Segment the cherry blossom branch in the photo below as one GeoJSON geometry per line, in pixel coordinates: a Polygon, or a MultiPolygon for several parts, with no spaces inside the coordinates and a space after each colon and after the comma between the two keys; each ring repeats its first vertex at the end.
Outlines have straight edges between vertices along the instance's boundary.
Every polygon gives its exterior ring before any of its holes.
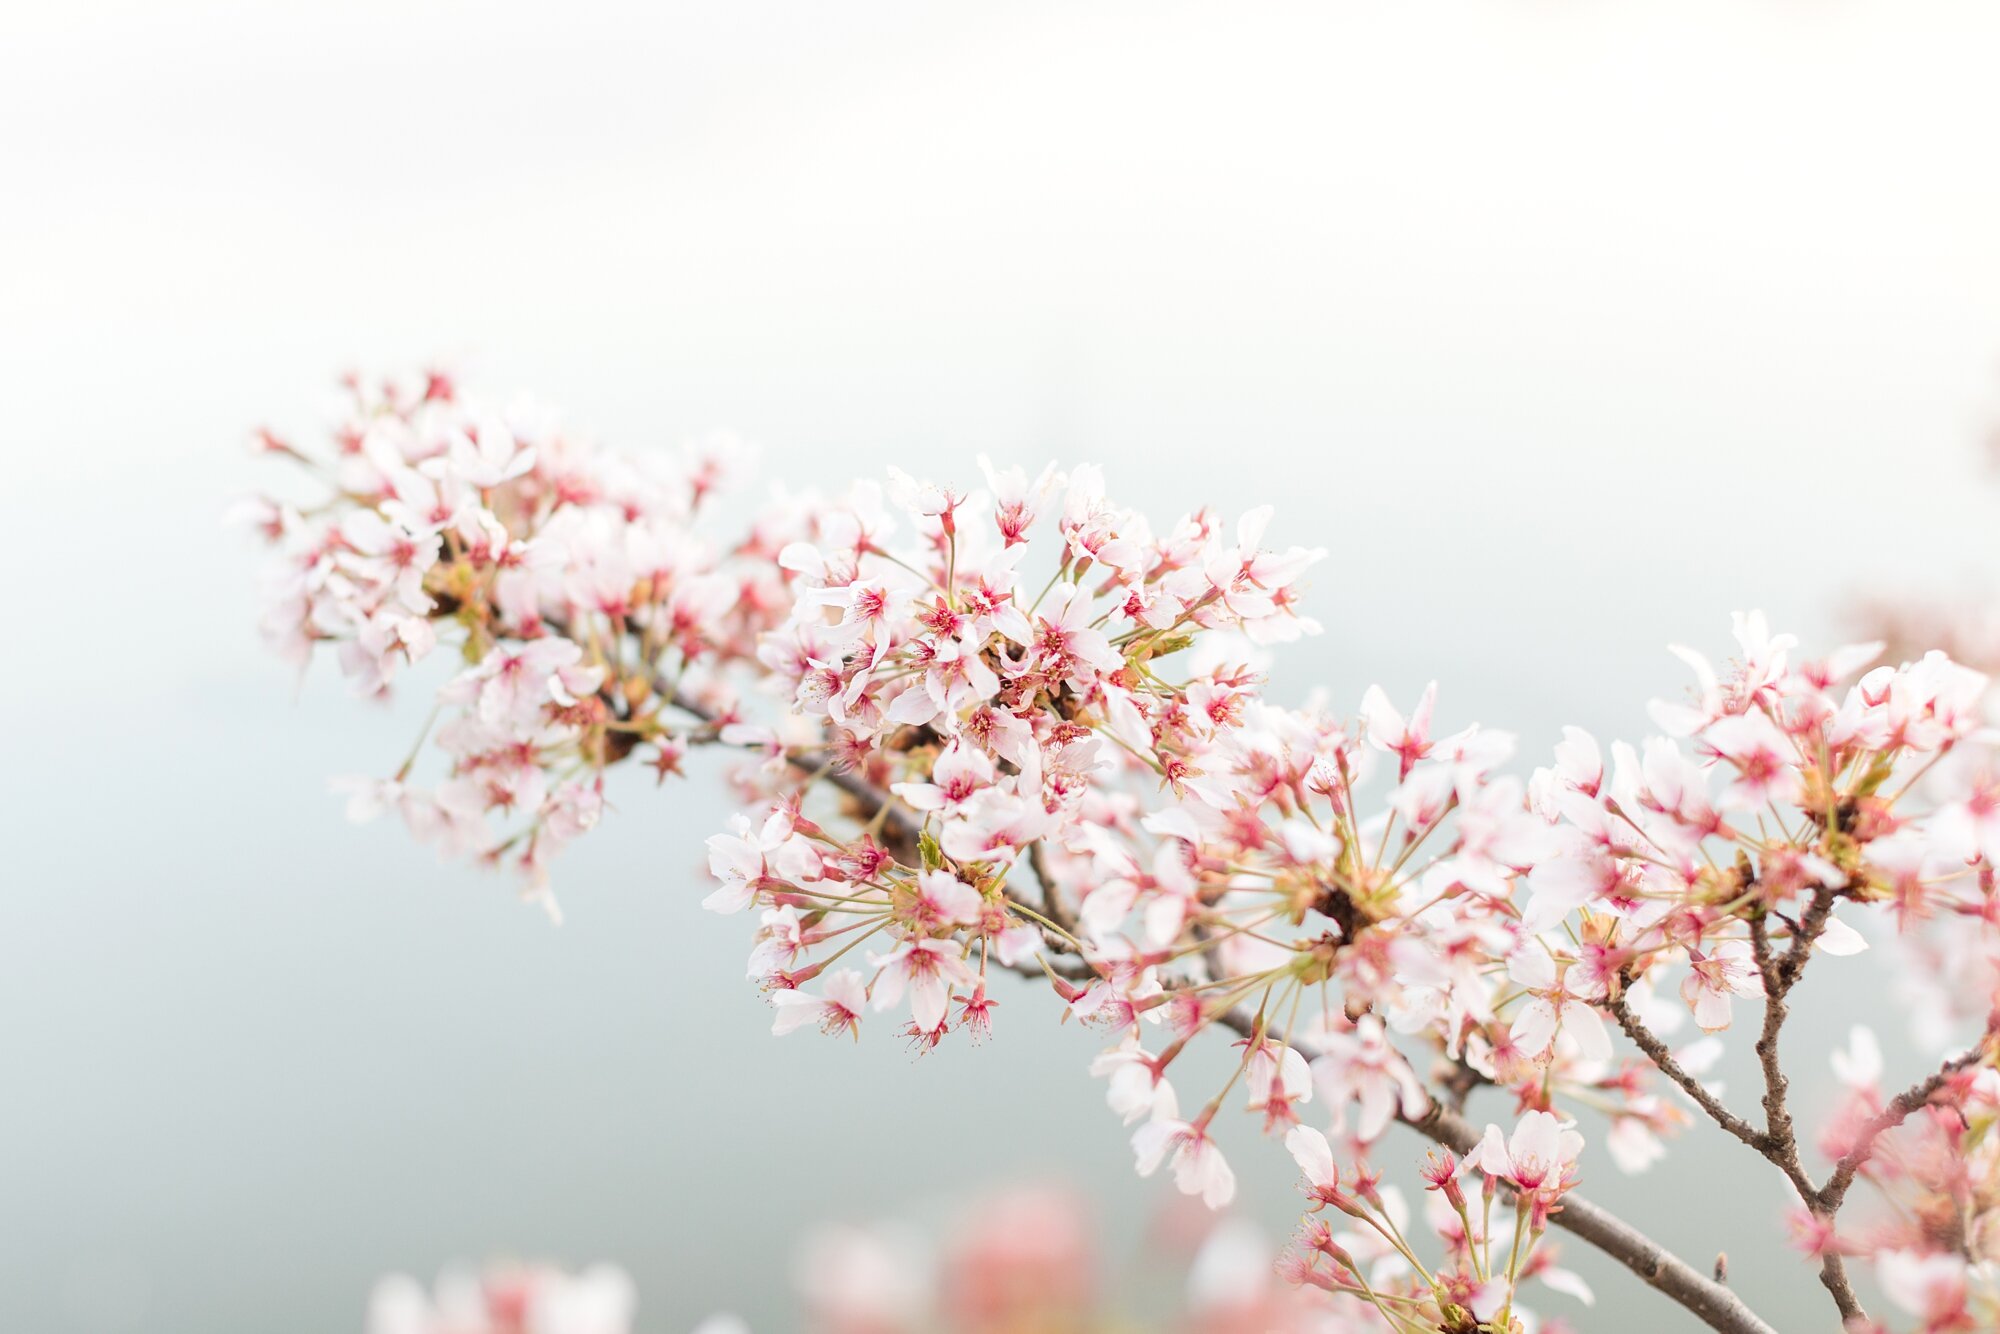
{"type": "MultiPolygon", "coordinates": [[[[1552,1216],[1552,1222],[1609,1256],[1721,1334],[1777,1334],[1735,1292],[1677,1256],[1616,1215],[1572,1191],[1564,1194],[1561,1210],[1552,1216]]],[[[887,821],[914,842],[918,831],[916,821],[888,795],[859,777],[827,767],[827,757],[817,750],[787,752],[786,761],[801,772],[832,784],[861,804],[863,818],[871,818],[886,805],[892,808],[887,821]]],[[[1469,1152],[1479,1141],[1479,1131],[1442,1102],[1431,1097],[1424,1113],[1397,1118],[1430,1140],[1460,1153],[1469,1152]]],[[[1238,1007],[1223,1014],[1217,1022],[1255,1042],[1261,1028],[1256,1014],[1238,1007]]],[[[1029,861],[1047,905],[1059,905],[1036,843],[1030,846],[1029,861]]],[[[675,697],[677,708],[712,721],[713,717],[696,702],[675,697]]],[[[1040,967],[1026,962],[1009,969],[1027,978],[1041,976],[1040,967]]],[[[1296,1038],[1290,1043],[1309,1059],[1319,1054],[1296,1038]]]]}
{"type": "MultiPolygon", "coordinates": [[[[908,812],[879,789],[840,767],[825,749],[786,747],[783,752],[785,763],[810,779],[816,776],[863,804],[869,817],[887,807],[887,823],[893,825],[914,844],[920,830],[908,812]]],[[[719,728],[723,720],[715,711],[680,689],[663,675],[654,672],[650,681],[665,704],[712,728],[719,728]]],[[[690,739],[696,744],[726,744],[718,733],[690,739]]]]}
{"type": "MultiPolygon", "coordinates": [[[[1777,1334],[1727,1286],[1706,1275],[1611,1212],[1571,1190],[1552,1221],[1622,1265],[1721,1334],[1777,1334]]],[[[787,763],[809,777],[828,782],[859,803],[864,821],[889,808],[886,824],[914,845],[921,826],[893,798],[857,776],[829,766],[829,757],[819,750],[786,751],[787,763]]],[[[1459,1114],[1433,1097],[1422,1114],[1397,1118],[1430,1140],[1462,1154],[1479,1142],[1479,1133],[1459,1114]]],[[[1064,929],[1073,927],[1045,865],[1040,842],[1029,845],[1027,859],[1046,906],[1064,929]]],[[[1260,1029],[1256,1015],[1237,1008],[1222,1016],[1219,1023],[1254,1041],[1260,1029]]],[[[1671,1078],[1698,1087],[1653,1035],[1645,1033],[1671,1078]]],[[[715,716],[695,701],[676,695],[671,702],[683,711],[712,723],[715,716]]],[[[1024,962],[1009,969],[1026,978],[1041,976],[1038,966],[1024,962]]],[[[1317,1055],[1306,1042],[1292,1042],[1308,1060],[1317,1055]]],[[[1637,1025],[1621,998],[1613,1012],[1620,1010],[1637,1025]]],[[[1716,1104],[1724,1117],[1750,1128],[1716,1104]]],[[[1065,950],[1063,942],[1051,940],[1052,949],[1065,950]]]]}
{"type": "MultiPolygon", "coordinates": [[[[1685,1092],[1722,1128],[1778,1167],[1809,1207],[1825,1213],[1823,1193],[1815,1189],[1799,1158],[1794,1127],[1787,1101],[1789,1082],[1779,1055],[1779,1038],[1788,1014],[1786,996],[1799,980],[1814,940],[1822,933],[1830,917],[1835,892],[1824,887],[1813,895],[1810,905],[1793,932],[1792,942],[1781,956],[1773,950],[1766,920],[1760,914],[1749,919],[1752,947],[1765,998],[1760,1034],[1755,1045],[1763,1080],[1766,1127],[1761,1131],[1731,1112],[1678,1064],[1669,1049],[1637,1018],[1621,995],[1605,1003],[1624,1031],[1661,1072],[1685,1092]]],[[[1829,1251],[1822,1259],[1821,1277],[1845,1321],[1863,1316],[1839,1254],[1829,1251]]]]}
{"type": "Polygon", "coordinates": [[[1714,1123],[1781,1170],[1805,1205],[1823,1282],[1844,1317],[1862,1318],[1843,1257],[1870,1256],[1886,1300],[1907,1312],[1993,1325],[2000,1293],[1939,1238],[1896,1225],[1833,1234],[1833,1216],[1884,1137],[1932,1100],[1965,1110],[1921,1122],[1928,1152],[1910,1157],[1902,1219],[1959,1199],[1957,1168],[1990,1177],[1979,1140],[2000,1102],[2000,1077],[1954,1063],[1881,1108],[1879,1053],[1865,1031],[1835,1064],[1853,1095],[1834,1125],[1846,1153],[1821,1187],[1804,1170],[1780,1045],[1790,995],[1815,953],[1852,954],[1868,944],[1835,909],[1893,906],[1937,1005],[1969,1021],[2000,1008],[2000,781],[1991,754],[1908,796],[1946,750],[1981,739],[1987,681],[1940,656],[1867,670],[1879,645],[1799,661],[1757,613],[1735,618],[1740,657],[1719,671],[1691,649],[1692,701],[1653,703],[1661,735],[1605,752],[1575,727],[1527,782],[1504,771],[1514,739],[1492,729],[1434,730],[1435,685],[1407,717],[1372,687],[1351,716],[1275,703],[1241,649],[1315,633],[1294,581],[1325,552],[1264,545],[1268,508],[1229,525],[1205,508],[1163,531],[1106,500],[1097,469],[983,470],[990,495],[891,474],[836,501],[780,496],[739,534],[718,539],[703,500],[729,469],[706,449],[661,470],[590,450],[534,412],[500,416],[461,402],[447,378],[362,387],[324,465],[267,435],[264,450],[302,460],[333,495],[300,510],[261,500],[244,513],[277,547],[265,629],[294,662],[328,649],[365,695],[443,645],[464,656],[425,732],[449,763],[441,783],[412,785],[416,753],[389,777],[341,781],[356,819],[389,810],[449,854],[512,867],[553,915],[549,861],[605,811],[605,772],[643,747],[663,780],[693,746],[740,749],[730,780],[748,807],[708,842],[712,911],[756,914],[750,972],[774,1007],[773,1033],[858,1031],[862,1013],[907,1010],[912,1041],[991,1032],[990,971],[1047,979],[1075,1017],[1117,1037],[1091,1064],[1128,1126],[1141,1175],[1171,1163],[1178,1188],[1220,1208],[1237,1188],[1209,1125],[1236,1088],[1305,1170],[1312,1211],[1282,1266],[1291,1285],[1417,1311],[1428,1328],[1511,1328],[1521,1280],[1581,1289],[1536,1243],[1552,1218],[1720,1330],[1767,1331],[1726,1287],[1573,1193],[1585,1106],[1607,1115],[1619,1167],[1639,1171],[1683,1115],[1614,1056],[1603,1013],[1714,1123]],[[1423,1177],[1453,1213],[1435,1269],[1342,1188],[1333,1145],[1297,1111],[1318,1094],[1369,1192],[1368,1146],[1394,1115],[1464,1157],[1433,1153],[1423,1177]],[[1622,990],[1678,978],[1680,995],[1707,1034],[1730,1028],[1732,997],[1760,998],[1761,1127],[1700,1084],[1622,990]],[[1184,1099],[1167,1068],[1209,1027],[1242,1033],[1241,1059],[1214,1097],[1184,1099]],[[1326,1205],[1368,1223],[1412,1275],[1378,1291],[1361,1278],[1378,1241],[1329,1229],[1326,1205]],[[1475,1171],[1516,1205],[1499,1255],[1457,1183],[1475,1171]],[[1524,1110],[1510,1140],[1459,1115],[1479,1083],[1509,1090],[1524,1110]],[[1387,1031],[1389,1017],[1453,1057],[1421,1081],[1387,1031]],[[736,702],[747,688],[780,704],[757,720],[736,702]],[[1034,599],[1023,561],[1055,567],[1034,599]],[[1057,531],[1019,550],[1046,509],[1057,531]]]}

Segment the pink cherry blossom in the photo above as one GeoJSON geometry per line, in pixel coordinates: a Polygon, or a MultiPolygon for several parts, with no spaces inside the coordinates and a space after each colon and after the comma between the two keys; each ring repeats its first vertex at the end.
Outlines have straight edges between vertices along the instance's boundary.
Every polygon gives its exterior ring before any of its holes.
{"type": "Polygon", "coordinates": [[[702,905],[718,912],[734,913],[750,905],[760,892],[791,887],[796,881],[817,879],[821,860],[808,841],[797,835],[791,813],[782,809],[773,811],[753,833],[749,820],[738,816],[731,834],[717,834],[708,840],[710,871],[722,884],[702,905]]]}
{"type": "Polygon", "coordinates": [[[1354,1134],[1364,1142],[1378,1138],[1398,1111],[1409,1118],[1421,1114],[1429,1099],[1405,1058],[1390,1045],[1380,1018],[1368,1014],[1357,1021],[1351,1032],[1328,1030],[1321,1039],[1321,1053],[1311,1064],[1318,1091],[1338,1110],[1351,1101],[1359,1106],[1359,1120],[1354,1134]]]}
{"type": "Polygon", "coordinates": [[[880,969],[873,987],[875,1009],[882,1011],[891,1009],[901,1002],[907,989],[914,1023],[924,1032],[935,1031],[944,1021],[952,987],[971,983],[974,976],[961,958],[961,947],[949,940],[928,939],[907,939],[884,956],[870,956],[870,964],[880,969]]]}
{"type": "Polygon", "coordinates": [[[772,1002],[778,1011],[771,1030],[781,1037],[809,1024],[816,1024],[832,1036],[846,1031],[858,1037],[861,1014],[866,1005],[866,986],[861,974],[851,969],[841,969],[826,977],[822,995],[814,996],[799,990],[781,990],[773,994],[772,1002]]]}
{"type": "Polygon", "coordinates": [[[1522,1116],[1511,1136],[1504,1136],[1499,1126],[1488,1125],[1478,1146],[1466,1156],[1460,1173],[1477,1170],[1525,1192],[1558,1195],[1568,1188],[1584,1138],[1550,1113],[1531,1110],[1522,1116]]]}
{"type": "Polygon", "coordinates": [[[1236,1187],[1235,1175],[1207,1132],[1206,1120],[1191,1124],[1172,1115],[1157,1115],[1135,1131],[1132,1142],[1140,1176],[1151,1176],[1164,1162],[1171,1161],[1176,1186],[1184,1194],[1197,1196],[1211,1208],[1221,1208],[1234,1198],[1236,1187]]]}
{"type": "Polygon", "coordinates": [[[1508,960],[1508,976],[1523,988],[1528,997],[1511,1025],[1510,1034],[1523,1051],[1533,1056],[1548,1052],[1559,1032],[1569,1034],[1587,1058],[1602,1060],[1611,1056],[1610,1039],[1596,1010],[1567,987],[1567,967],[1559,964],[1541,946],[1530,944],[1515,952],[1508,960]]]}
{"type": "Polygon", "coordinates": [[[1400,765],[1400,778],[1406,779],[1416,763],[1428,756],[1431,748],[1430,726],[1437,693],[1437,682],[1432,682],[1425,689],[1414,711],[1407,720],[1390,703],[1379,687],[1370,687],[1361,707],[1370,745],[1397,755],[1400,765]]]}
{"type": "Polygon", "coordinates": [[[1704,955],[1699,950],[1689,949],[1690,971],[1681,986],[1681,993],[1694,1015],[1696,1021],[1706,1032],[1718,1032],[1728,1027],[1731,1020],[1731,996],[1754,997],[1763,995],[1762,982],[1747,942],[1728,939],[1704,955]]]}

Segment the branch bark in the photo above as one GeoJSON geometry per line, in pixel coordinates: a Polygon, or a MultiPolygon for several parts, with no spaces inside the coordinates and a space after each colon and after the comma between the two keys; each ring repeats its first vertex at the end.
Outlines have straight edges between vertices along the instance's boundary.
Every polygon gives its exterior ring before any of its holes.
{"type": "MultiPolygon", "coordinates": [[[[1835,891],[1823,888],[1815,893],[1786,951],[1781,956],[1773,949],[1766,918],[1753,915],[1749,923],[1754,958],[1759,968],[1765,992],[1763,1018],[1755,1049],[1763,1076],[1766,1123],[1762,1153],[1786,1176],[1808,1208],[1820,1213],[1829,1213],[1800,1160],[1794,1125],[1788,1106],[1789,1080],[1782,1067],[1779,1051],[1780,1033],[1789,1013],[1786,998],[1800,979],[1813,944],[1830,917],[1835,891]]],[[[1819,1277],[1846,1325],[1866,1318],[1838,1251],[1830,1249],[1822,1256],[1819,1277]]]]}

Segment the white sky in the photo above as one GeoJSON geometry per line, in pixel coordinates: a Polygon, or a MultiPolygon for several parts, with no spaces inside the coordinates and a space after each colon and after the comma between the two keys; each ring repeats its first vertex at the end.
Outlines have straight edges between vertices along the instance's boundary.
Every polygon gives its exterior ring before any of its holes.
{"type": "MultiPolygon", "coordinates": [[[[1019,996],[993,1049],[910,1064],[893,1045],[772,1047],[740,974],[741,925],[700,915],[689,869],[720,804],[698,793],[633,791],[578,861],[563,933],[517,912],[500,885],[437,870],[392,833],[344,828],[321,776],[394,763],[407,720],[353,707],[324,675],[300,699],[252,640],[250,554],[213,524],[224,498],[263,479],[238,446],[255,422],[309,432],[335,371],[457,354],[494,391],[532,386],[617,443],[640,447],[720,424],[760,441],[769,475],[824,484],[889,463],[964,478],[974,456],[1102,461],[1116,491],[1166,518],[1197,503],[1280,505],[1274,536],[1337,549],[1312,598],[1330,633],[1279,667],[1281,689],[1444,686],[1444,718],[1515,727],[1532,759],[1563,722],[1635,731],[1645,697],[1680,687],[1666,640],[1722,645],[1735,606],[1829,633],[1860,586],[1932,588],[1992,575],[1991,492],[1974,448],[2000,404],[2000,179],[1992,167],[2000,9],[1804,1],[1650,4],[1516,2],[1379,6],[244,4],[15,5],[0,13],[0,358],[6,391],[0,530],[17,630],[3,662],[14,875],[0,904],[0,1140],[0,1326],[41,1330],[352,1330],[370,1274],[505,1248],[630,1264],[657,1331],[734,1303],[776,1328],[769,1259],[799,1220],[940,1198],[933,1176],[886,1161],[917,1119],[989,1115],[1017,1131],[969,1180],[1035,1165],[1078,1173],[1122,1224],[1151,1201],[1082,1068],[1089,1051],[1019,996]],[[829,1164],[785,1138],[803,1115],[837,1123],[860,1152],[829,1164]]],[[[1769,1244],[1775,1193],[1715,1219],[1676,1171],[1630,1187],[1593,1162],[1598,1194],[1667,1211],[1677,1245],[1728,1248],[1753,1300],[1814,1286],[1769,1244]]],[[[1245,1143],[1251,1209],[1275,1232],[1289,1223],[1285,1163],[1245,1143]]],[[[1680,1159],[1690,1174],[1739,1168],[1726,1147],[1680,1159]]]]}

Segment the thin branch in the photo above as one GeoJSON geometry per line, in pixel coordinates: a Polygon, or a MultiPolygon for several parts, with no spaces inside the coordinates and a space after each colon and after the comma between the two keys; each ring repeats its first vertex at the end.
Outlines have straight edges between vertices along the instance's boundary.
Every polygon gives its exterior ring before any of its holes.
{"type": "Polygon", "coordinates": [[[1812,947],[1829,922],[1839,891],[1823,887],[1815,891],[1793,934],[1792,940],[1784,955],[1777,962],[1783,991],[1788,991],[1797,981],[1806,964],[1812,947]]]}
{"type": "Polygon", "coordinates": [[[1043,912],[1063,930],[1073,935],[1079,930],[1077,917],[1062,895],[1061,891],[1047,865],[1042,842],[1037,840],[1028,846],[1026,857],[1031,872],[1040,890],[1043,912]]]}
{"type": "Polygon", "coordinates": [[[1666,1044],[1654,1034],[1630,1008],[1622,993],[1607,1001],[1607,1007],[1624,1031],[1656,1067],[1692,1099],[1723,1129],[1760,1153],[1767,1152],[1766,1135],[1732,1112],[1696,1078],[1681,1067],[1666,1044]]]}
{"type": "MultiPolygon", "coordinates": [[[[1788,1106],[1789,1079],[1783,1070],[1779,1052],[1779,1036],[1789,1013],[1786,998],[1800,978],[1813,943],[1830,917],[1833,892],[1823,889],[1815,895],[1782,957],[1773,950],[1766,919],[1762,915],[1752,916],[1749,923],[1754,957],[1760,970],[1765,992],[1763,1023],[1755,1047],[1765,1086],[1763,1102],[1767,1122],[1765,1155],[1786,1176],[1808,1209],[1820,1210],[1819,1196],[1799,1158],[1794,1124],[1788,1106]]],[[[1830,1249],[1823,1257],[1819,1276],[1845,1324],[1865,1320],[1865,1313],[1848,1277],[1843,1257],[1830,1249]]]]}
{"type": "MultiPolygon", "coordinates": [[[[823,748],[785,750],[785,762],[809,780],[816,777],[854,799],[870,817],[887,809],[883,827],[892,840],[913,856],[920,838],[921,824],[907,807],[860,776],[839,767],[831,753],[823,748]]],[[[662,692],[668,705],[705,723],[713,724],[719,721],[716,714],[698,701],[673,688],[665,679],[656,677],[654,683],[656,689],[662,692]]]]}
{"type": "MultiPolygon", "coordinates": [[[[1753,916],[1750,925],[1754,957],[1760,970],[1765,994],[1761,1028],[1755,1046],[1765,1090],[1762,1102],[1766,1120],[1762,1149],[1764,1155],[1790,1179],[1803,1200],[1811,1204],[1814,1188],[1798,1160],[1795,1127],[1788,1108],[1789,1079],[1782,1067],[1779,1049],[1780,1032],[1789,1014],[1785,999],[1798,974],[1785,972],[1785,963],[1798,953],[1805,936],[1796,937],[1790,954],[1782,959],[1773,951],[1765,919],[1753,916]]],[[[1843,1317],[1854,1314],[1843,1309],[1843,1317]]]]}
{"type": "Polygon", "coordinates": [[[1616,1216],[1572,1192],[1564,1196],[1561,1209],[1552,1216],[1553,1223],[1620,1262],[1639,1277],[1695,1315],[1714,1330],[1737,1334],[1777,1334],[1724,1283],[1700,1272],[1616,1216]]]}

